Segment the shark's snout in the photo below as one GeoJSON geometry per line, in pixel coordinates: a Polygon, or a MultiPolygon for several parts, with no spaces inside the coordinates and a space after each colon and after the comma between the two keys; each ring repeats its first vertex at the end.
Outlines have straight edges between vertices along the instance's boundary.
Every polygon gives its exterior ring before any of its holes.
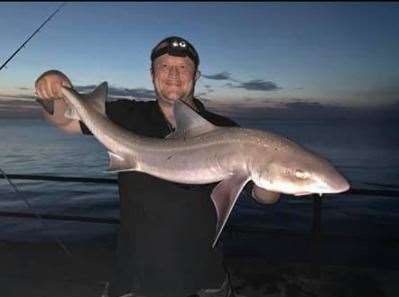
{"type": "Polygon", "coordinates": [[[329,180],[327,186],[328,190],[324,192],[327,193],[340,193],[345,192],[349,190],[350,186],[349,182],[341,175],[337,175],[329,180]]]}
{"type": "Polygon", "coordinates": [[[345,179],[342,180],[342,181],[336,189],[337,189],[337,193],[339,193],[347,191],[350,189],[350,185],[348,181],[345,179]]]}

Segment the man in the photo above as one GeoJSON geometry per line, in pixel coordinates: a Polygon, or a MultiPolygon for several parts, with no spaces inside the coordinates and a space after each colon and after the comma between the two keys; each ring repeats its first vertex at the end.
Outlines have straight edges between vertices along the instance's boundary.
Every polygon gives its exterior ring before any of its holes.
{"type": "MultiPolygon", "coordinates": [[[[110,288],[110,297],[144,295],[149,297],[220,296],[229,296],[231,290],[223,264],[222,254],[219,248],[211,249],[212,241],[215,235],[216,213],[210,197],[212,185],[191,186],[172,183],[139,172],[124,172],[118,174],[120,201],[120,216],[121,222],[114,276],[110,288]]],[[[173,113],[173,106],[176,100],[183,100],[205,118],[216,125],[225,126],[236,126],[234,122],[226,118],[207,111],[199,100],[193,97],[196,82],[200,75],[198,70],[199,58],[195,48],[187,41],[180,37],[172,36],[161,41],[153,49],[151,55],[151,74],[157,100],[149,102],[138,102],[130,100],[122,100],[106,103],[106,113],[111,120],[135,133],[151,137],[164,138],[176,127],[176,120],[173,113]]],[[[43,114],[50,122],[66,132],[91,134],[82,122],[66,118],[64,114],[66,107],[61,91],[61,85],[72,87],[71,81],[62,72],[52,70],[42,74],[36,81],[36,91],[47,111],[43,114]]],[[[260,197],[267,196],[278,197],[277,194],[265,192],[254,186],[254,194],[260,197]]]]}

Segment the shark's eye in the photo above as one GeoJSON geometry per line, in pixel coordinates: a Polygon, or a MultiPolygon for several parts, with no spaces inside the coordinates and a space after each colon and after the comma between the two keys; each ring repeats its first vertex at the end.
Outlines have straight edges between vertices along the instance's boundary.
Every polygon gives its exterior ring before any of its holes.
{"type": "Polygon", "coordinates": [[[304,179],[308,178],[309,176],[308,172],[303,171],[298,169],[298,170],[295,171],[295,175],[297,178],[304,179]]]}

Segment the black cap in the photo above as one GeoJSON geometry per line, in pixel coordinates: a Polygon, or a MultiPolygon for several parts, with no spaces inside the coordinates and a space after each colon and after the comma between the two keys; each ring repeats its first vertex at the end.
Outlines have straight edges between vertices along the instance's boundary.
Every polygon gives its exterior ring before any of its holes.
{"type": "Polygon", "coordinates": [[[164,39],[157,44],[153,49],[151,53],[151,59],[152,63],[157,57],[167,53],[173,56],[178,56],[183,57],[187,56],[194,62],[196,69],[199,64],[199,57],[197,52],[193,46],[186,40],[180,37],[175,36],[171,36],[164,39]]]}

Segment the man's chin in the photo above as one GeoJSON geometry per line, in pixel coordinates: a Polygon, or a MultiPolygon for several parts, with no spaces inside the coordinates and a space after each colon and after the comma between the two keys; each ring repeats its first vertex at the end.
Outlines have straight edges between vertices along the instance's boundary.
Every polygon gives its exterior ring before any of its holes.
{"type": "Polygon", "coordinates": [[[175,102],[179,100],[183,100],[184,98],[184,96],[180,94],[167,94],[167,96],[161,96],[163,97],[162,99],[166,102],[171,103],[169,104],[174,104],[175,102]]]}

